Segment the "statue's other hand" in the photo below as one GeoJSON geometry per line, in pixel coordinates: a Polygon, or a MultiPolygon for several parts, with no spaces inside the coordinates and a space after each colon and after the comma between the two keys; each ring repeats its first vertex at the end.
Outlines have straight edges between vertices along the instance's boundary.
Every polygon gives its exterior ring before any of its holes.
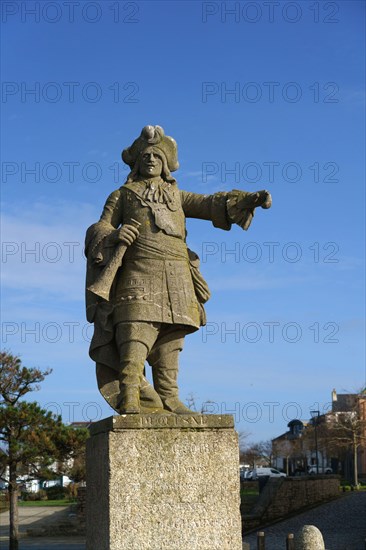
{"type": "Polygon", "coordinates": [[[260,206],[265,209],[267,209],[271,207],[272,203],[272,199],[271,195],[268,191],[264,190],[257,192],[258,196],[258,205],[255,206],[260,206]]]}
{"type": "Polygon", "coordinates": [[[114,244],[120,243],[129,246],[132,244],[139,235],[139,230],[135,226],[128,224],[124,224],[122,227],[112,232],[110,236],[110,241],[114,244]]]}

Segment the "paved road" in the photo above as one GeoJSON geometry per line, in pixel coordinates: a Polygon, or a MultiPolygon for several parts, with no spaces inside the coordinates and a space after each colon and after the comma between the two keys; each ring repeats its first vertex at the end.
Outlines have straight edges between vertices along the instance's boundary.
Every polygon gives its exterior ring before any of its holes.
{"type": "MultiPolygon", "coordinates": [[[[35,528],[47,525],[57,524],[67,519],[72,511],[71,507],[19,507],[20,534],[24,536],[28,528],[35,528]]],[[[19,548],[19,550],[85,550],[85,539],[82,537],[71,536],[69,537],[33,537],[21,538],[19,548]]],[[[8,512],[0,513],[0,550],[8,550],[9,516],[8,512]]]]}
{"type": "MultiPolygon", "coordinates": [[[[286,536],[289,532],[296,534],[303,525],[316,525],[322,532],[327,550],[365,550],[366,528],[366,492],[355,492],[344,496],[337,500],[323,505],[272,526],[264,529],[266,536],[266,549],[271,550],[284,550],[286,536]]],[[[28,537],[21,540],[19,550],[85,550],[85,540],[81,537],[56,537],[52,538],[38,537],[28,537]]],[[[38,508],[20,508],[20,532],[25,534],[27,528],[47,523],[58,522],[63,517],[67,517],[70,510],[66,508],[57,507],[42,507],[38,508]]],[[[8,550],[8,512],[0,514],[0,550],[8,550]]],[[[251,550],[256,550],[256,534],[244,536],[244,542],[250,543],[251,550]]]]}
{"type": "MultiPolygon", "coordinates": [[[[75,540],[70,541],[69,538],[55,538],[49,539],[43,538],[25,539],[21,540],[19,546],[19,550],[85,550],[85,543],[82,538],[79,542],[75,540]]],[[[8,542],[2,541],[0,543],[0,550],[8,550],[8,542]]]]}
{"type": "MultiPolygon", "coordinates": [[[[325,546],[327,550],[365,550],[366,530],[366,492],[355,492],[346,495],[335,501],[330,502],[264,529],[266,537],[266,547],[270,550],[284,550],[286,537],[288,533],[292,533],[296,535],[303,525],[314,525],[319,528],[323,535],[325,546]]],[[[250,543],[251,550],[256,549],[256,535],[252,534],[244,537],[244,542],[250,543]]]]}
{"type": "MultiPolygon", "coordinates": [[[[19,506],[19,516],[20,532],[24,534],[29,527],[36,527],[41,524],[44,525],[50,525],[65,520],[73,510],[71,506],[19,506]]],[[[3,536],[7,532],[9,525],[9,512],[4,512],[0,514],[0,536],[3,536]]]]}

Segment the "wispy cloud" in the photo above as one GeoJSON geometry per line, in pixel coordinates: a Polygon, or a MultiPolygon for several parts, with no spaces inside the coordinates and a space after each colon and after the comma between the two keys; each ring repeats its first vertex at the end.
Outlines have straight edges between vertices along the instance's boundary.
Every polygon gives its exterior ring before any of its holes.
{"type": "Polygon", "coordinates": [[[184,173],[184,176],[191,177],[202,177],[202,171],[200,170],[196,171],[189,171],[184,173]]]}
{"type": "Polygon", "coordinates": [[[18,293],[13,295],[14,301],[24,292],[28,297],[36,292],[42,292],[43,300],[46,295],[73,300],[83,299],[83,292],[85,265],[85,260],[83,256],[84,236],[86,228],[95,217],[92,206],[85,203],[78,204],[62,201],[52,205],[40,203],[30,205],[18,204],[17,213],[7,205],[3,208],[4,214],[2,220],[2,286],[18,293]]]}
{"type": "Polygon", "coordinates": [[[365,104],[366,94],[365,89],[361,88],[352,88],[348,89],[346,89],[343,93],[344,101],[349,104],[352,104],[356,106],[364,106],[365,104]]]}
{"type": "Polygon", "coordinates": [[[214,277],[210,277],[210,288],[213,290],[223,291],[242,290],[254,290],[278,288],[287,288],[290,286],[301,284],[310,279],[310,277],[302,276],[274,277],[270,275],[266,276],[258,274],[258,276],[248,276],[244,277],[242,276],[214,277]]]}
{"type": "MultiPolygon", "coordinates": [[[[205,175],[205,181],[203,181],[203,174],[202,170],[186,171],[182,170],[179,175],[178,180],[188,184],[189,182],[188,178],[193,179],[197,182],[202,186],[207,186],[213,182],[218,181],[218,176],[214,175],[205,175]]],[[[212,190],[210,187],[210,193],[212,190]]]]}

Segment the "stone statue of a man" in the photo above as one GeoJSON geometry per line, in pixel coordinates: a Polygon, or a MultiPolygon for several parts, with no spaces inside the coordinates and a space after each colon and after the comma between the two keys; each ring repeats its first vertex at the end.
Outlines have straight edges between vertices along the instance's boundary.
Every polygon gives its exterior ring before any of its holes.
{"type": "Polygon", "coordinates": [[[153,412],[183,414],[192,413],[178,398],[178,354],[183,348],[184,337],[205,324],[204,304],[210,296],[208,287],[199,270],[199,258],[187,248],[185,218],[189,217],[212,221],[214,227],[229,230],[233,222],[247,230],[257,207],[270,208],[271,196],[267,191],[248,193],[243,191],[221,192],[209,196],[179,190],[176,180],[170,174],[179,167],[176,142],[158,126],[146,126],[131,146],[123,151],[122,160],[130,166],[131,171],[125,184],[108,197],[99,221],[87,230],[85,250],[88,262],[86,299],[88,321],[94,323],[94,333],[90,348],[90,355],[96,362],[98,386],[103,396],[112,407],[121,414],[133,414],[153,412]],[[109,284],[102,282],[104,299],[94,293],[94,283],[112,263],[117,261],[118,270],[109,284]],[[144,376],[145,360],[152,367],[154,387],[150,385],[144,376]]]}

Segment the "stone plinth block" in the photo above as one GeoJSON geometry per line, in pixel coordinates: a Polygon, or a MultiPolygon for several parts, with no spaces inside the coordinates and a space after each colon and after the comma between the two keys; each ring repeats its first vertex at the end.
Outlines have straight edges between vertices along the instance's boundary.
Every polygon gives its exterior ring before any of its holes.
{"type": "Polygon", "coordinates": [[[238,438],[233,426],[233,418],[229,415],[122,415],[108,418],[93,425],[87,448],[87,550],[225,550],[242,550],[241,532],[238,438]]]}

